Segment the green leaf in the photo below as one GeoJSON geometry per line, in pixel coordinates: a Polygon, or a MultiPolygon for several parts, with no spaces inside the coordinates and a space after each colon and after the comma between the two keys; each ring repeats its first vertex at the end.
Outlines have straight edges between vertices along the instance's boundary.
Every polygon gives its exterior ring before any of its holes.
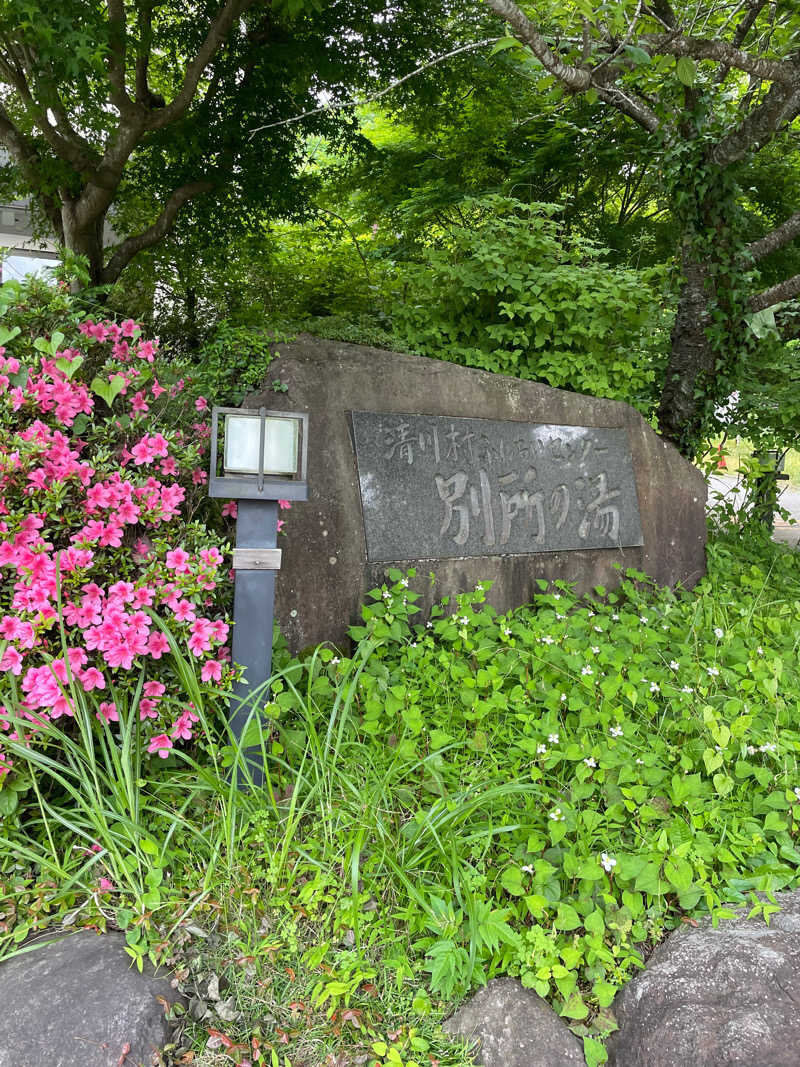
{"type": "Polygon", "coordinates": [[[492,56],[500,52],[516,47],[523,47],[521,43],[515,37],[507,36],[496,42],[490,51],[489,55],[492,56]]]}
{"type": "Polygon", "coordinates": [[[63,357],[59,358],[55,362],[56,367],[63,372],[70,381],[84,363],[84,357],[80,355],[71,359],[63,357]]]}
{"type": "Polygon", "coordinates": [[[576,990],[566,1001],[560,1013],[562,1017],[578,1020],[586,1018],[588,1014],[588,1009],[579,993],[576,990]]]}
{"type": "Polygon", "coordinates": [[[558,929],[566,931],[573,930],[581,926],[582,922],[580,917],[574,907],[568,904],[561,902],[558,906],[557,914],[553,925],[558,929]]]}
{"type": "Polygon", "coordinates": [[[517,896],[522,896],[525,892],[525,887],[523,884],[523,875],[519,867],[513,866],[505,869],[502,874],[500,880],[503,887],[510,895],[517,896]]]}
{"type": "Polygon", "coordinates": [[[689,57],[681,57],[678,61],[676,67],[677,76],[681,83],[688,87],[693,86],[696,78],[696,67],[694,61],[689,57]]]}
{"type": "Polygon", "coordinates": [[[625,53],[632,62],[637,65],[651,64],[651,56],[643,49],[635,45],[627,44],[624,48],[625,53]]]}
{"type": "Polygon", "coordinates": [[[600,1067],[608,1061],[608,1054],[606,1049],[602,1043],[596,1038],[589,1036],[584,1036],[583,1041],[583,1049],[587,1067],[600,1067]]]}
{"type": "Polygon", "coordinates": [[[123,375],[119,374],[115,374],[107,381],[99,377],[95,377],[92,381],[90,387],[94,393],[102,398],[110,408],[115,398],[121,391],[125,384],[125,379],[123,375]]]}

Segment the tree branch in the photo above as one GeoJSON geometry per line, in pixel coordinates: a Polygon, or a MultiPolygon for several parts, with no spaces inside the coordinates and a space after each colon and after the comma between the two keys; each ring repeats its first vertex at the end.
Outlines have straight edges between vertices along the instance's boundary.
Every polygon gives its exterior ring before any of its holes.
{"type": "Polygon", "coordinates": [[[191,199],[211,190],[215,186],[211,180],[205,179],[188,183],[173,191],[157,219],[150,227],[138,234],[129,237],[115,248],[102,272],[102,281],[107,284],[115,281],[133,257],[143,250],[157,243],[171,229],[181,207],[191,199]]]}
{"type": "Polygon", "coordinates": [[[800,293],[800,273],[791,277],[752,297],[749,302],[750,309],[756,312],[797,297],[800,293]]]}
{"type": "Polygon", "coordinates": [[[10,154],[19,167],[27,183],[39,200],[56,234],[63,243],[63,224],[59,206],[51,195],[44,190],[38,166],[38,155],[35,145],[14,124],[1,102],[0,104],[0,140],[7,148],[10,154]]]}
{"type": "Polygon", "coordinates": [[[625,114],[651,133],[657,132],[660,127],[660,123],[656,114],[638,97],[615,86],[593,86],[599,98],[625,114]]]}
{"type": "MultiPolygon", "coordinates": [[[[737,26],[734,35],[732,44],[735,49],[740,48],[764,7],[766,6],[767,0],[749,0],[747,12],[737,26]]],[[[729,64],[723,62],[715,77],[716,84],[721,84],[727,76],[731,68],[729,64]]]]}
{"type": "Polygon", "coordinates": [[[108,75],[112,90],[110,94],[111,103],[123,114],[132,104],[126,88],[127,27],[123,0],[107,0],[110,44],[110,54],[108,60],[108,75]]]}
{"type": "Polygon", "coordinates": [[[529,46],[534,54],[540,61],[545,69],[572,91],[581,92],[591,88],[591,77],[589,71],[566,64],[549,47],[534,25],[512,0],[484,0],[488,7],[509,25],[516,36],[525,44],[529,46]]]}
{"type": "MultiPolygon", "coordinates": [[[[91,170],[98,164],[98,157],[89,144],[68,125],[69,136],[65,136],[50,123],[47,114],[47,106],[38,102],[34,98],[24,72],[5,55],[0,54],[0,75],[15,90],[31,121],[38,129],[59,158],[70,164],[76,170],[91,170]]],[[[63,114],[63,109],[56,93],[50,93],[57,98],[53,101],[63,114]]]]}
{"type": "Polygon", "coordinates": [[[136,102],[141,105],[147,105],[151,97],[151,93],[149,85],[149,57],[152,44],[152,8],[149,3],[141,3],[138,10],[137,19],[138,42],[135,69],[135,90],[136,102]]]}
{"type": "Polygon", "coordinates": [[[225,0],[224,4],[214,20],[203,43],[194,58],[186,67],[182,86],[178,93],[168,105],[153,112],[148,122],[148,128],[154,130],[163,128],[182,116],[190,106],[203,72],[214,55],[222,45],[234,23],[255,0],[225,0]]]}
{"type": "Polygon", "coordinates": [[[743,71],[762,80],[794,87],[798,85],[798,70],[795,64],[787,60],[771,60],[753,55],[721,40],[690,37],[669,33],[660,35],[643,34],[640,39],[641,46],[651,55],[668,55],[698,59],[709,59],[743,71]]]}
{"type": "Polygon", "coordinates": [[[726,166],[744,158],[754,149],[758,150],[768,142],[785,122],[793,120],[800,112],[800,88],[792,92],[779,83],[773,83],[762,103],[753,109],[741,123],[708,152],[711,163],[721,166],[726,166]]]}
{"type": "Polygon", "coordinates": [[[423,64],[407,74],[393,81],[385,88],[365,98],[352,98],[340,103],[329,103],[282,120],[257,127],[250,131],[250,136],[265,130],[296,123],[308,117],[323,113],[342,110],[351,107],[356,107],[377,101],[405,82],[444,61],[457,55],[503,40],[503,37],[492,37],[458,47],[423,64]]]}
{"type": "Polygon", "coordinates": [[[754,262],[758,262],[767,256],[794,240],[800,233],[800,210],[791,216],[780,225],[765,236],[747,246],[746,250],[750,255],[754,262]]]}

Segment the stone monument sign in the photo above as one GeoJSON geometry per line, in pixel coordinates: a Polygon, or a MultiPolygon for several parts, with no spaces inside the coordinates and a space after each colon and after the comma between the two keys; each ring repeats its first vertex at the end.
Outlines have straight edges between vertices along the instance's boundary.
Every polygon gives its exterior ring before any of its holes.
{"type": "Polygon", "coordinates": [[[507,421],[353,411],[352,417],[368,562],[449,558],[642,545],[643,541],[627,430],[622,429],[543,425],[507,421]]]}
{"type": "Polygon", "coordinates": [[[244,405],[309,412],[309,500],[288,512],[282,567],[276,581],[276,616],[293,651],[326,640],[343,646],[368,589],[382,583],[386,567],[416,568],[421,621],[433,603],[490,579],[489,602],[502,612],[529,601],[538,589],[537,579],[573,581],[580,591],[617,584],[627,567],[646,572],[662,584],[691,586],[705,573],[705,483],[701,473],[658,436],[631,406],[443,362],[304,336],[279,346],[268,376],[287,385],[285,394],[267,390],[247,398],[244,405]]]}

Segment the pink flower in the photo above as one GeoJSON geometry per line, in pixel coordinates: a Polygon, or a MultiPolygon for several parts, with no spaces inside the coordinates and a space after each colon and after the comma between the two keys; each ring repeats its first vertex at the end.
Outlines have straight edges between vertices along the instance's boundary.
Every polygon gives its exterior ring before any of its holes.
{"type": "Polygon", "coordinates": [[[234,501],[229,501],[224,504],[222,508],[222,513],[223,517],[227,517],[236,518],[238,511],[238,504],[234,501]]]}
{"type": "Polygon", "coordinates": [[[91,667],[86,669],[83,673],[79,675],[79,679],[85,691],[89,692],[95,689],[104,689],[106,685],[105,677],[97,668],[91,667]]]}
{"type": "Polygon", "coordinates": [[[221,664],[215,660],[207,660],[203,665],[201,671],[201,681],[206,682],[212,680],[219,682],[221,679],[221,664]]]}
{"type": "Polygon", "coordinates": [[[193,605],[190,601],[183,599],[178,602],[175,608],[174,615],[178,622],[183,622],[187,621],[191,622],[195,620],[197,616],[193,609],[193,605]]]}
{"type": "Polygon", "coordinates": [[[148,642],[147,650],[153,659],[160,659],[163,654],[169,651],[169,642],[164,634],[159,631],[151,632],[148,642]]]}
{"type": "Polygon", "coordinates": [[[277,501],[280,509],[291,509],[292,505],[290,501],[281,499],[277,501]]]}
{"type": "Polygon", "coordinates": [[[98,881],[98,891],[101,893],[109,893],[114,892],[114,885],[107,877],[100,877],[98,881]]]}
{"type": "Polygon", "coordinates": [[[156,698],[160,698],[164,693],[166,689],[165,685],[155,680],[151,680],[144,683],[143,690],[147,697],[156,698]]]}
{"type": "Polygon", "coordinates": [[[140,721],[144,721],[150,718],[154,719],[158,717],[157,704],[157,700],[146,698],[140,699],[139,706],[139,715],[140,721]]]}
{"type": "Polygon", "coordinates": [[[195,401],[195,407],[198,412],[204,411],[208,409],[208,402],[206,398],[200,395],[195,401]]]}
{"type": "Polygon", "coordinates": [[[186,574],[190,573],[190,569],[188,565],[190,558],[189,554],[181,548],[178,548],[167,552],[166,557],[166,566],[178,574],[186,574]]]}
{"type": "Polygon", "coordinates": [[[160,758],[165,759],[168,757],[169,753],[173,746],[173,742],[167,734],[162,733],[153,737],[150,742],[147,750],[149,754],[157,753],[160,758]]]}
{"type": "Polygon", "coordinates": [[[118,711],[115,702],[101,702],[99,706],[99,710],[96,714],[96,718],[110,722],[115,722],[119,721],[118,711]]]}

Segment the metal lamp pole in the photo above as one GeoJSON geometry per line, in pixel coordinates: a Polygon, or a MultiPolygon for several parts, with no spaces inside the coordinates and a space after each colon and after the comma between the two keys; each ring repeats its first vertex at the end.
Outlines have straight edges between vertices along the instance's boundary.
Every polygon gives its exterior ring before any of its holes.
{"type": "MultiPolygon", "coordinates": [[[[213,408],[209,496],[237,499],[236,545],[232,556],[235,581],[232,656],[234,662],[245,668],[243,678],[234,684],[230,705],[229,720],[233,736],[240,741],[254,710],[256,697],[263,706],[269,699],[265,684],[271,676],[274,611],[275,572],[280,569],[281,551],[277,545],[278,499],[304,500],[308,498],[307,471],[307,415],[300,413],[268,412],[263,408],[257,410],[213,408]],[[223,477],[218,474],[217,446],[220,414],[226,415],[226,434],[239,433],[242,438],[231,468],[225,467],[223,477]],[[295,423],[294,446],[286,456],[278,455],[275,449],[267,457],[267,430],[276,420],[295,423]],[[252,432],[255,418],[259,420],[257,449],[252,432]],[[269,469],[269,463],[275,463],[281,473],[269,469]]],[[[264,767],[256,748],[245,749],[245,756],[254,786],[264,785],[264,767]]],[[[227,462],[230,442],[226,441],[225,458],[227,462]]]]}

